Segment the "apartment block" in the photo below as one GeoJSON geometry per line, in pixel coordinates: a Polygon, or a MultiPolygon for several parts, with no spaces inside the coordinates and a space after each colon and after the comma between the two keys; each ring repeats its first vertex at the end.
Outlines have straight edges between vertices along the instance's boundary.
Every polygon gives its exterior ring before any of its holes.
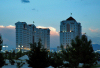
{"type": "Polygon", "coordinates": [[[16,24],[15,22],[16,28],[15,27],[16,31],[16,49],[19,50],[20,50],[20,48],[24,51],[29,51],[30,49],[30,44],[38,43],[39,41],[40,38],[41,40],[41,42],[43,46],[42,47],[49,49],[50,49],[50,29],[48,28],[42,29],[44,28],[35,28],[37,27],[33,24],[28,24],[25,22],[17,22],[16,24]]]}

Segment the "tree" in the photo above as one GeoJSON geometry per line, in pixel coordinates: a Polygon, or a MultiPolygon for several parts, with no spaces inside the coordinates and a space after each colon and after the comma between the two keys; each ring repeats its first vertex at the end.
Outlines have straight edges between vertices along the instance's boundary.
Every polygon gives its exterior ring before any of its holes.
{"type": "Polygon", "coordinates": [[[0,37],[0,52],[1,54],[2,46],[3,41],[1,36],[1,34],[0,37]]]}
{"type": "Polygon", "coordinates": [[[54,67],[55,68],[59,67],[63,65],[63,61],[60,55],[57,55],[59,54],[55,52],[54,54],[50,59],[50,65],[54,67]]]}
{"type": "Polygon", "coordinates": [[[67,47],[65,51],[62,51],[65,56],[65,60],[69,62],[70,67],[74,68],[78,68],[79,63],[83,63],[84,64],[83,67],[86,68],[87,65],[88,67],[89,68],[90,68],[96,60],[97,58],[96,59],[96,54],[94,52],[92,47],[91,40],[88,41],[87,37],[84,35],[83,34],[81,38],[80,38],[77,36],[74,41],[73,39],[71,42],[72,47],[71,45],[71,47],[67,47]]]}
{"type": "Polygon", "coordinates": [[[79,64],[81,59],[82,59],[80,55],[81,55],[81,42],[82,42],[80,38],[77,36],[74,41],[73,39],[71,43],[72,47],[70,47],[66,49],[69,57],[69,64],[72,68],[73,67],[77,68],[79,64]]]}
{"type": "Polygon", "coordinates": [[[96,62],[97,59],[96,54],[95,54],[91,43],[93,42],[91,40],[87,41],[89,40],[87,38],[84,34],[81,39],[82,40],[81,44],[82,42],[81,47],[82,45],[81,50],[81,58],[82,58],[80,62],[84,64],[83,67],[88,66],[89,67],[93,66],[94,62],[96,62]]]}
{"type": "Polygon", "coordinates": [[[62,48],[61,55],[62,59],[63,57],[63,63],[64,61],[63,66],[64,67],[69,67],[73,66],[72,64],[70,65],[69,63],[65,63],[71,61],[72,56],[71,56],[70,52],[71,48],[67,45],[67,46],[66,50],[63,46],[62,44],[61,46],[61,50],[62,48]]]}
{"type": "Polygon", "coordinates": [[[8,57],[9,60],[13,59],[12,58],[12,54],[13,53],[9,52],[8,57]]]}
{"type": "Polygon", "coordinates": [[[41,48],[42,45],[41,44],[39,40],[38,45],[35,44],[37,43],[31,44],[31,49],[30,53],[28,57],[29,57],[29,61],[28,59],[27,61],[29,65],[29,67],[36,68],[44,68],[49,66],[49,61],[48,52],[45,48],[41,48]]]}
{"type": "Polygon", "coordinates": [[[20,51],[16,53],[16,59],[17,59],[22,56],[23,56],[22,53],[22,51],[20,51]]]}
{"type": "Polygon", "coordinates": [[[15,58],[15,50],[13,50],[12,55],[13,58],[15,58]]]}
{"type": "Polygon", "coordinates": [[[3,66],[4,66],[5,63],[4,58],[1,52],[0,54],[0,68],[3,66]]]}
{"type": "Polygon", "coordinates": [[[0,36],[0,68],[3,66],[4,66],[5,63],[4,58],[1,52],[2,48],[2,45],[3,41],[1,37],[1,34],[0,36]]]}

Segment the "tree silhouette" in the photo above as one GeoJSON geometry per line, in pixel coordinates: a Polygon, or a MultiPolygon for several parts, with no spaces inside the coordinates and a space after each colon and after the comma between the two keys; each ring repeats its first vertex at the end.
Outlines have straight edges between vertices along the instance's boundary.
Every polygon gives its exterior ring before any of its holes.
{"type": "Polygon", "coordinates": [[[61,52],[61,56],[63,60],[63,67],[70,67],[69,63],[65,63],[67,60],[67,62],[70,61],[70,57],[71,58],[69,54],[70,50],[69,52],[70,49],[68,45],[67,44],[67,49],[64,48],[63,45],[60,46],[62,50],[61,52]]]}
{"type": "Polygon", "coordinates": [[[1,35],[0,36],[0,68],[3,66],[4,66],[5,63],[4,58],[1,52],[2,48],[2,45],[3,41],[1,35]]]}
{"type": "Polygon", "coordinates": [[[13,50],[12,55],[13,58],[15,58],[15,50],[13,50]]]}
{"type": "Polygon", "coordinates": [[[31,49],[30,53],[28,57],[29,57],[29,61],[28,59],[27,61],[29,65],[29,67],[36,68],[44,68],[49,66],[49,62],[48,53],[46,49],[40,47],[42,46],[40,42],[39,40],[38,45],[35,44],[37,43],[31,44],[31,49]]]}
{"type": "Polygon", "coordinates": [[[85,64],[83,66],[83,67],[88,66],[89,67],[93,66],[94,62],[96,62],[97,59],[96,54],[95,54],[91,43],[93,42],[91,40],[87,41],[89,40],[87,38],[84,34],[81,39],[82,40],[81,44],[82,42],[81,47],[81,55],[80,53],[81,58],[82,58],[80,62],[85,64]]]}
{"type": "Polygon", "coordinates": [[[3,41],[1,36],[1,34],[0,37],[0,52],[1,54],[2,46],[3,41]]]}
{"type": "Polygon", "coordinates": [[[58,55],[55,51],[54,55],[50,58],[50,65],[55,68],[60,67],[61,66],[62,68],[63,62],[63,61],[60,55],[58,55]]]}
{"type": "Polygon", "coordinates": [[[68,61],[70,66],[70,67],[74,68],[78,68],[79,63],[83,63],[84,64],[83,67],[86,68],[86,66],[89,68],[93,65],[94,61],[95,63],[97,59],[96,56],[96,54],[94,52],[92,47],[91,40],[88,41],[87,37],[84,35],[83,34],[81,38],[80,38],[77,36],[74,41],[73,39],[71,42],[72,47],[71,45],[71,47],[67,47],[65,51],[63,49],[62,53],[63,53],[65,57],[64,57],[66,62],[67,61],[68,61]]]}

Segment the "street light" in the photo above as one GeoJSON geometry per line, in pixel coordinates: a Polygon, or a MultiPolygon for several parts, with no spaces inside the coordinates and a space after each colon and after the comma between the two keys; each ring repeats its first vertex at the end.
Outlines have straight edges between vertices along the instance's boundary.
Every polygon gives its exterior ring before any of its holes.
{"type": "Polygon", "coordinates": [[[8,47],[6,44],[2,46],[5,47],[5,51],[6,51],[6,47],[8,47]]]}
{"type": "Polygon", "coordinates": [[[22,46],[22,54],[23,52],[23,44],[22,46]]]}
{"type": "Polygon", "coordinates": [[[17,46],[20,47],[20,45],[17,46]]]}
{"type": "Polygon", "coordinates": [[[22,53],[23,51],[23,45],[18,45],[19,48],[18,48],[20,52],[22,48],[22,53]]]}
{"type": "Polygon", "coordinates": [[[21,57],[21,53],[23,53],[23,45],[18,45],[18,48],[20,53],[20,57],[21,57]]]}

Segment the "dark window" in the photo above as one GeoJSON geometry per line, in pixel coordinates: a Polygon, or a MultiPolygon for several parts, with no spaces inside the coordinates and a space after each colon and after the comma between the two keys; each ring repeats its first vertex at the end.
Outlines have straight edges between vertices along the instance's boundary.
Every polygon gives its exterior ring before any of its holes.
{"type": "Polygon", "coordinates": [[[71,25],[67,24],[67,32],[70,32],[70,26],[71,25]]]}
{"type": "Polygon", "coordinates": [[[33,27],[33,32],[34,30],[34,25],[33,27]]]}
{"type": "Polygon", "coordinates": [[[25,25],[24,23],[24,27],[25,29],[25,25]]]}

